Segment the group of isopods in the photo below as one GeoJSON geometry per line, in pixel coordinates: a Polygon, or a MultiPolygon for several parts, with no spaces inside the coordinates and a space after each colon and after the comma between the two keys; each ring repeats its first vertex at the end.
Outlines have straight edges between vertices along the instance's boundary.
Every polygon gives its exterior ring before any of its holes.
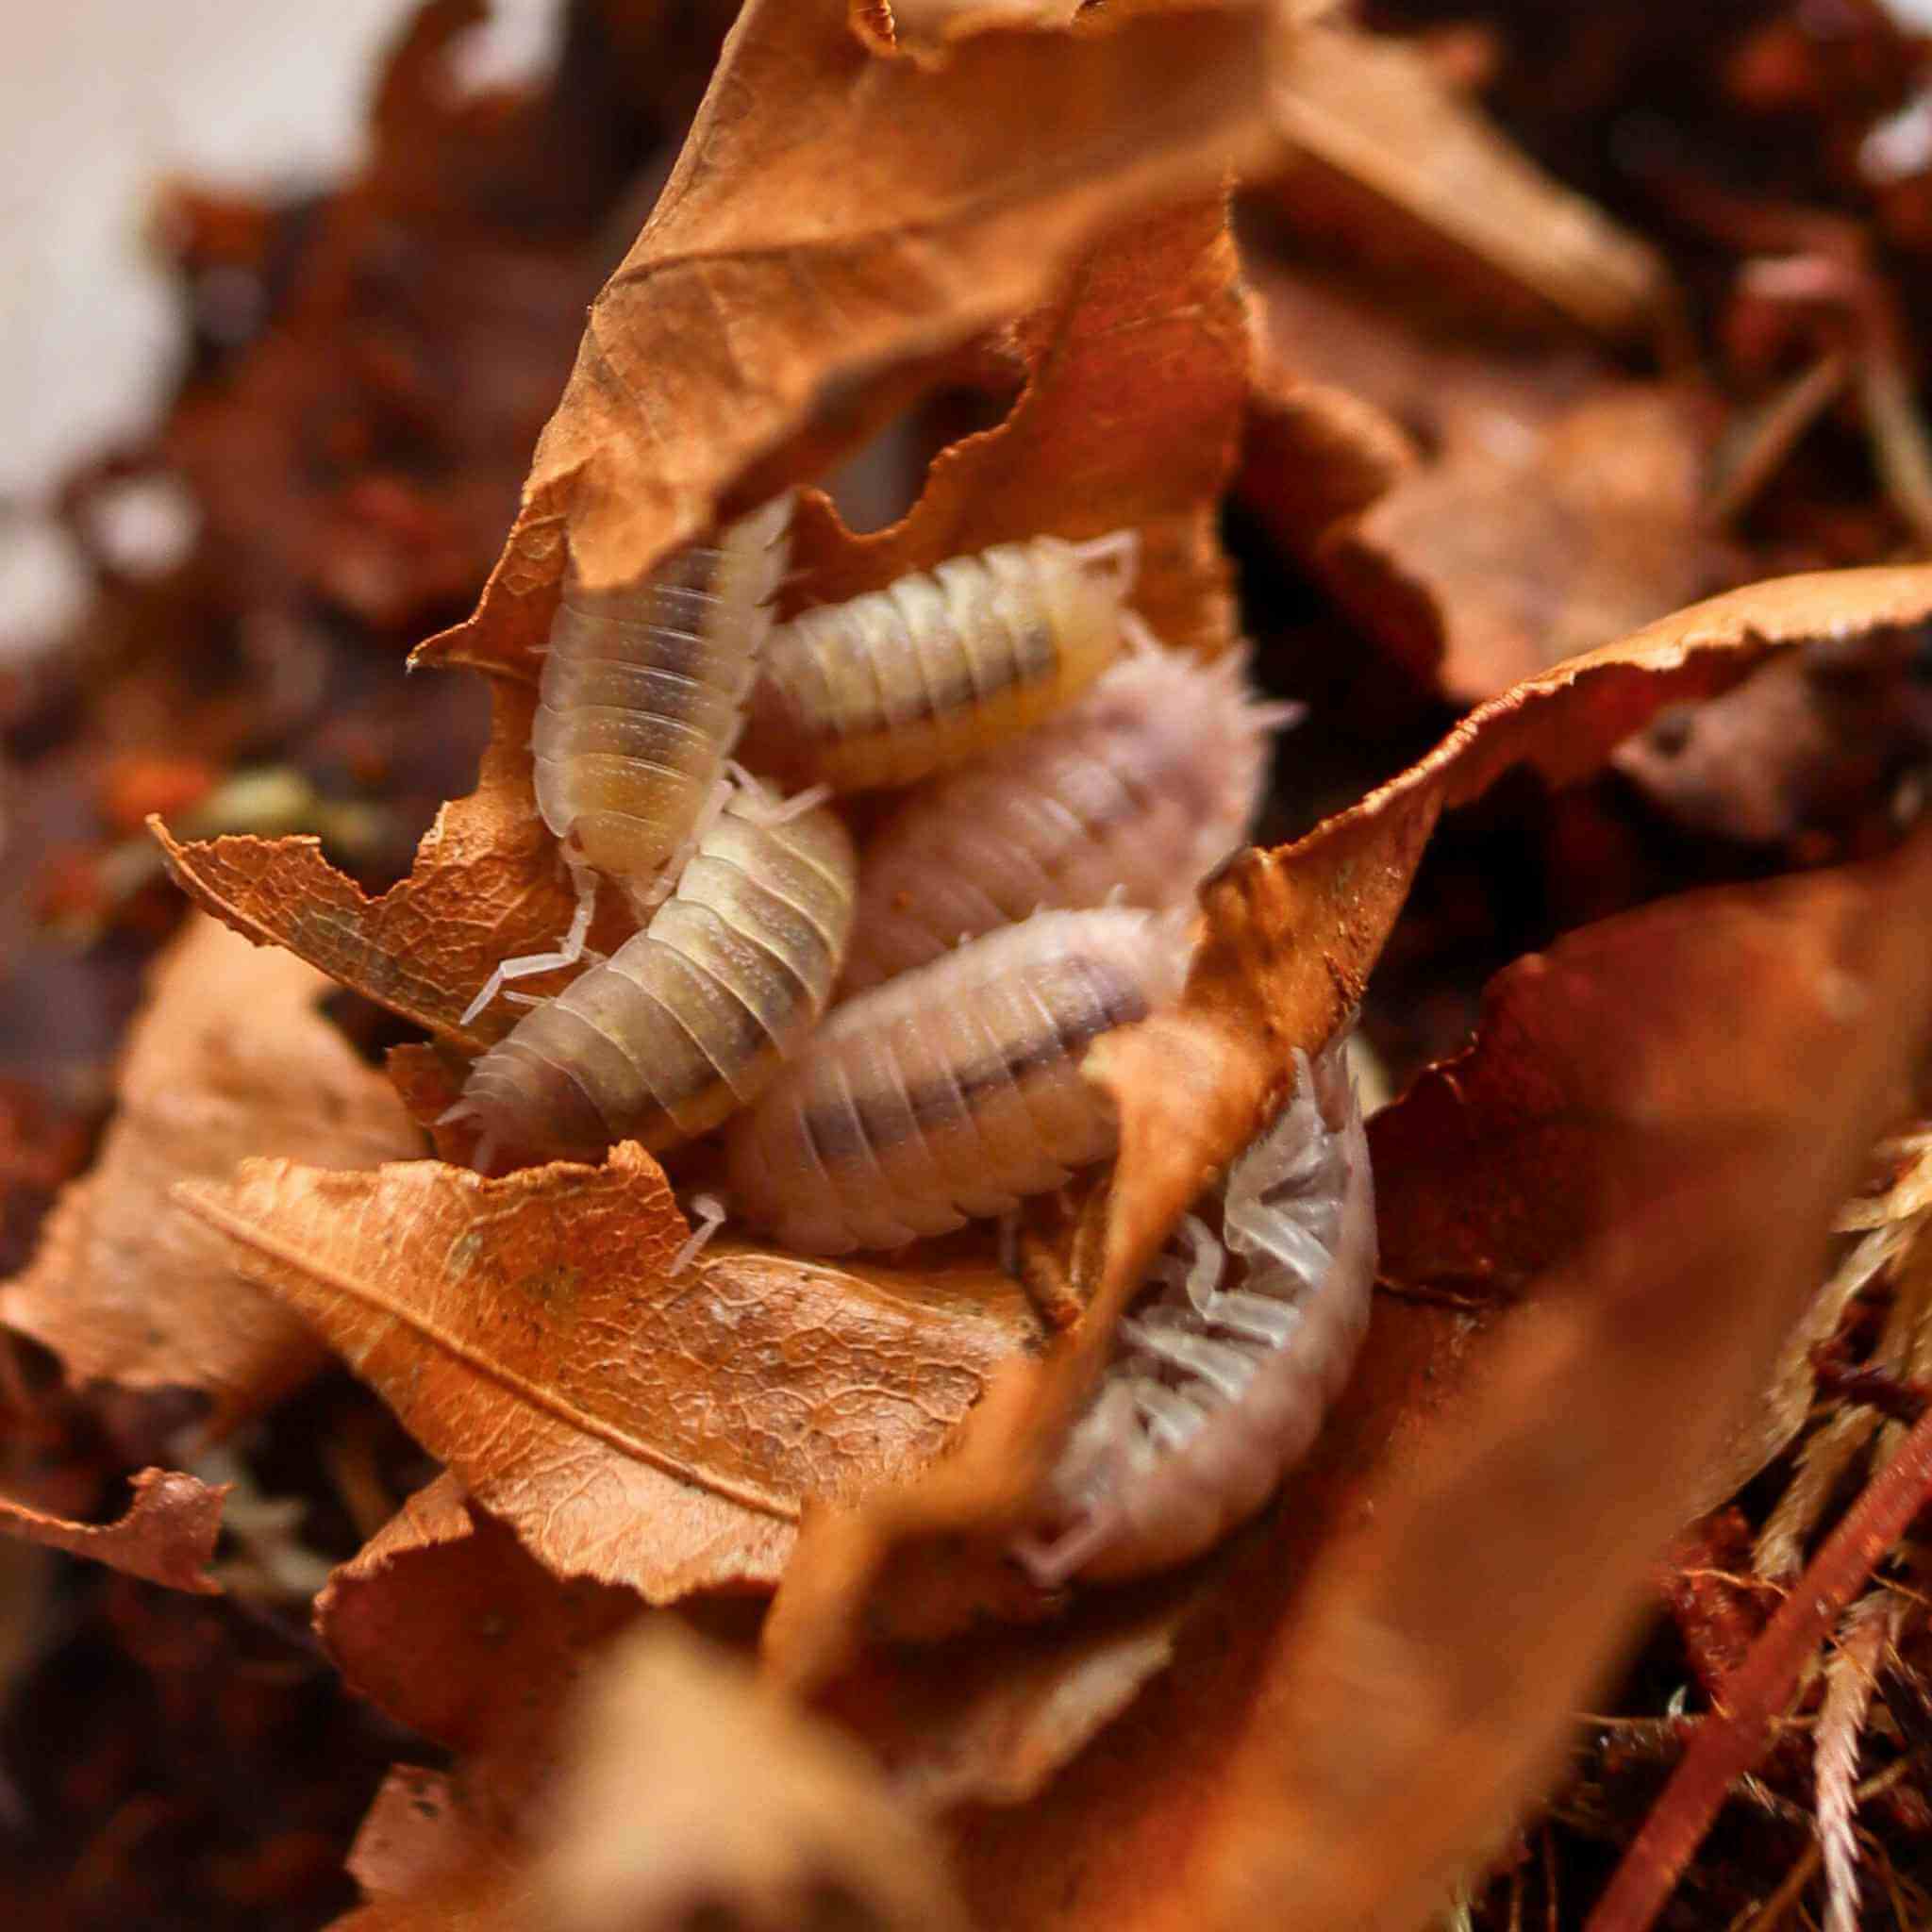
{"type": "MultiPolygon", "coordinates": [[[[772,608],[786,570],[791,501],[784,497],[666,560],[642,583],[593,594],[568,577],[545,654],[532,743],[537,804],[575,880],[577,913],[556,950],[504,961],[475,997],[466,1022],[516,978],[589,960],[564,991],[532,1009],[474,1065],[454,1116],[477,1124],[480,1166],[496,1148],[593,1160],[619,1139],[662,1152],[722,1128],[724,1198],[696,1193],[694,1250],[728,1215],[805,1254],[891,1248],[1016,1210],[1116,1151],[1115,1115],[1080,1066],[1093,1041],[1175,998],[1186,975],[1198,883],[1248,832],[1284,708],[1254,698],[1238,653],[1211,664],[1161,647],[1131,609],[1138,534],[1008,542],[775,625],[772,608]],[[642,925],[608,958],[585,950],[602,881],[626,893],[642,925]],[[890,790],[896,795],[858,856],[833,796],[890,790]]],[[[1014,1551],[1041,1585],[1151,1570],[1195,1555],[1260,1506],[1314,1436],[1364,1330],[1374,1264],[1374,1204],[1359,1110],[1337,1044],[1299,1066],[1293,1099],[1204,1203],[1157,1265],[1107,1380],[1067,1443],[1040,1530],[1014,1551]]]]}

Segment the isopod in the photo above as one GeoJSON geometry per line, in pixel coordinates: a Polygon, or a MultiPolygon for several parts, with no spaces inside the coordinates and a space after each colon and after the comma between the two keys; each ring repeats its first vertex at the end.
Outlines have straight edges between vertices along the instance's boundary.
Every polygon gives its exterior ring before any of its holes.
{"type": "Polygon", "coordinates": [[[889,1247],[1011,1211],[1024,1197],[1051,1190],[1114,1151],[1118,1125],[1107,1097],[1079,1073],[1086,1047],[1107,1030],[1141,1019],[1178,992],[1191,947],[1180,919],[1120,908],[1041,914],[989,934],[836,1008],[804,1052],[730,1129],[726,1144],[732,1209],[799,1252],[824,1254],[889,1247]]]}
{"type": "Polygon", "coordinates": [[[1377,1257],[1374,1190],[1358,1099],[1337,1040],[1313,1064],[1297,1052],[1295,1093],[1277,1120],[1236,1159],[1224,1183],[1221,1235],[1191,1214],[1153,1276],[1158,1285],[1121,1328],[1121,1350],[1095,1399],[1072,1431],[1049,1486],[1057,1533],[1018,1543],[1013,1553],[1041,1588],[1058,1588],[1074,1575],[1111,1580],[1170,1566],[1204,1552],[1264,1505],[1286,1471],[1306,1455],[1352,1369],[1367,1326],[1377,1257]],[[1220,1286],[1229,1254],[1243,1263],[1237,1286],[1220,1286]]]}
{"type": "Polygon", "coordinates": [[[715,544],[692,544],[675,553],[640,583],[591,593],[569,573],[548,640],[531,740],[536,802],[544,823],[560,842],[578,891],[576,916],[555,950],[503,961],[463,1015],[464,1024],[490,1004],[504,982],[573,963],[582,957],[600,875],[621,885],[641,916],[661,900],[722,797],[724,770],[740,734],[759,651],[772,628],[771,602],[784,569],[791,500],[782,495],[724,531],[715,544]]]}
{"type": "Polygon", "coordinates": [[[915,791],[862,854],[858,919],[842,987],[851,993],[937,958],[957,942],[1047,908],[1074,908],[1116,902],[1156,909],[1185,905],[1202,877],[1247,836],[1265,772],[1271,732],[1299,709],[1255,702],[1245,680],[1242,654],[1229,653],[1211,664],[1177,652],[1153,650],[1117,660],[1085,695],[1030,733],[915,791]]]}
{"type": "Polygon", "coordinates": [[[906,784],[970,758],[1033,725],[1088,687],[1120,648],[1138,557],[1138,533],[1124,530],[1079,544],[1045,535],[951,559],[847,602],[810,609],[773,630],[752,703],[753,761],[799,784],[824,782],[840,792],[906,784]]]}
{"type": "Polygon", "coordinates": [[[738,786],[701,838],[673,893],[627,943],[533,1010],[475,1063],[457,1110],[479,1120],[485,1135],[532,1152],[565,1158],[595,1158],[614,1141],[632,1138],[655,1152],[707,1132],[755,1097],[805,1039],[824,1010],[849,939],[857,866],[849,836],[835,813],[821,804],[800,811],[778,804],[755,781],[738,786]]]}

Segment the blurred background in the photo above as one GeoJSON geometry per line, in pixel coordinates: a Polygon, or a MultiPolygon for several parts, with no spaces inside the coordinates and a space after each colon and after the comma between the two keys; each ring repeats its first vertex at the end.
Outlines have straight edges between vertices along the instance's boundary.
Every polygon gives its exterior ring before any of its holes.
{"type": "MultiPolygon", "coordinates": [[[[64,471],[99,448],[132,439],[163,405],[182,347],[171,278],[152,242],[158,190],[173,179],[261,194],[312,189],[339,176],[366,155],[368,96],[382,51],[411,10],[410,0],[339,0],[320,8],[287,0],[75,0],[58,8],[26,10],[10,25],[8,60],[0,67],[0,121],[10,132],[8,164],[0,186],[0,254],[8,291],[0,316],[0,655],[20,652],[57,630],[84,592],[85,575],[43,513],[45,496],[64,471]]],[[[471,34],[461,74],[476,87],[518,80],[554,58],[561,0],[502,0],[471,34]]]]}

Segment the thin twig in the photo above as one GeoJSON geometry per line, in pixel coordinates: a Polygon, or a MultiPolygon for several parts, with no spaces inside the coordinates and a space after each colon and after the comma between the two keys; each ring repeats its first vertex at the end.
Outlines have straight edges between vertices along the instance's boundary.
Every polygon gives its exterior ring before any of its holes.
{"type": "Polygon", "coordinates": [[[1702,1724],[1586,1924],[1586,1932],[1647,1932],[1702,1840],[1735,1781],[1758,1760],[1799,1672],[1828,1636],[1844,1607],[1895,1543],[1932,1491],[1932,1415],[1915,1424],[1897,1457],[1867,1485],[1724,1690],[1724,1715],[1702,1724]]]}

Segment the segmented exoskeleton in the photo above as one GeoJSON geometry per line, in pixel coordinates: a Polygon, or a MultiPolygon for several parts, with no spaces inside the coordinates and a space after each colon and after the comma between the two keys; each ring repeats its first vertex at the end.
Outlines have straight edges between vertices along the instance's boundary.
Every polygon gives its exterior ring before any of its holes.
{"type": "Polygon", "coordinates": [[[753,760],[800,784],[824,781],[840,792],[905,784],[963,761],[1026,729],[1085,690],[1119,649],[1138,551],[1137,533],[1123,531],[1080,544],[1045,535],[958,558],[842,604],[810,609],[773,631],[753,704],[753,760]]]}
{"type": "Polygon", "coordinates": [[[1338,1040],[1313,1064],[1296,1054],[1297,1090],[1280,1118],[1234,1162],[1222,1191],[1222,1234],[1191,1214],[1153,1275],[1158,1285],[1121,1326],[1121,1352],[1094,1401],[1072,1432],[1051,1483],[1057,1534],[1020,1544],[1014,1553],[1042,1587],[1057,1587],[1074,1576],[1117,1578],[1172,1565],[1203,1552],[1266,1503],[1284,1472],[1306,1454],[1349,1374],[1368,1324],[1376,1257],[1374,1191],[1358,1101],[1338,1040]],[[1228,1254],[1243,1264],[1235,1288],[1221,1288],[1228,1254]]]}
{"type": "Polygon", "coordinates": [[[1230,652],[1211,664],[1177,652],[1154,649],[1115,661],[1085,695],[1030,733],[915,791],[863,851],[854,943],[841,985],[852,993],[939,957],[958,941],[1046,908],[1075,908],[1115,902],[1157,909],[1187,904],[1202,876],[1246,838],[1264,777],[1272,729],[1298,714],[1298,708],[1257,703],[1244,679],[1244,654],[1230,652]]]}
{"type": "Polygon", "coordinates": [[[791,810],[753,783],[737,788],[702,836],[673,893],[626,944],[534,1010],[474,1065],[458,1110],[478,1119],[486,1135],[534,1153],[592,1158],[616,1139],[633,1139],[655,1152],[708,1131],[755,1097],[807,1037],[825,1005],[850,934],[857,868],[848,834],[829,808],[791,810]]]}
{"type": "Polygon", "coordinates": [[[556,950],[504,961],[464,1013],[464,1024],[489,1004],[504,982],[569,964],[582,957],[600,875],[619,883],[641,916],[665,896],[699,834],[722,802],[724,768],[743,725],[743,708],[772,622],[770,604],[784,569],[791,499],[783,495],[724,531],[715,544],[693,544],[671,555],[641,583],[591,593],[568,574],[549,636],[532,736],[538,809],[561,846],[579,893],[575,919],[556,950]]]}
{"type": "Polygon", "coordinates": [[[1086,1047],[1108,1029],[1141,1019],[1179,991],[1191,946],[1179,918],[1113,908],[1043,914],[990,934],[837,1008],[800,1056],[727,1135],[732,1209],[796,1250],[819,1255],[892,1246],[1011,1211],[1023,1197],[1048,1191],[1115,1150],[1117,1124],[1108,1099],[1079,1073],[1086,1047]]]}

